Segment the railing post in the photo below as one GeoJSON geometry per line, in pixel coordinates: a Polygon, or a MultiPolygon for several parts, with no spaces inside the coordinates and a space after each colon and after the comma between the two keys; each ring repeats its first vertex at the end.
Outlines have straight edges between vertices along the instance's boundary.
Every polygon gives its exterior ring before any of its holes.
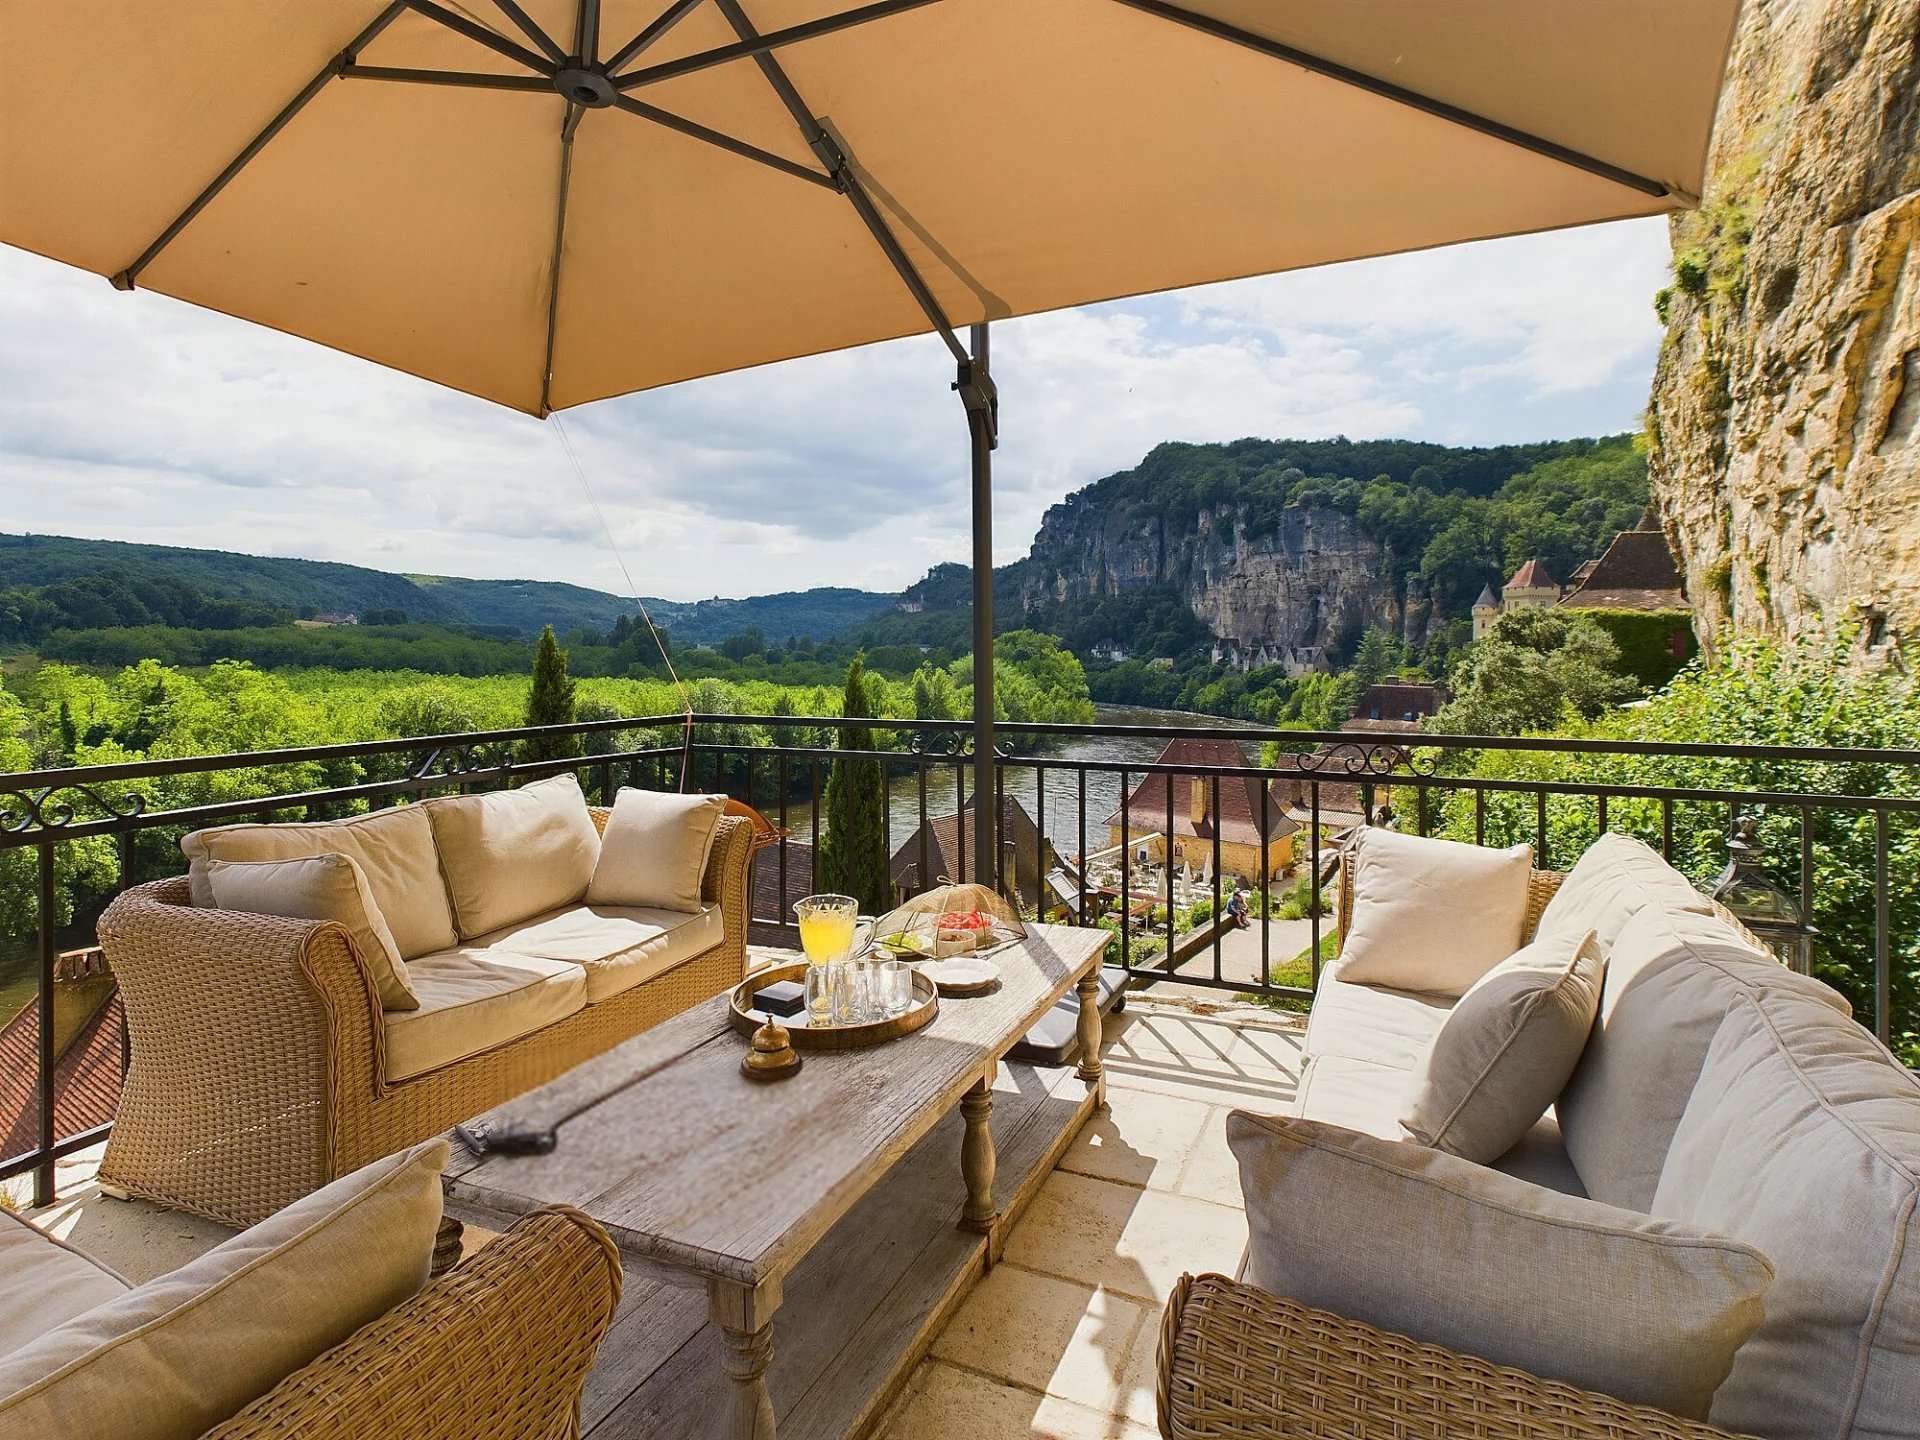
{"type": "Polygon", "coordinates": [[[54,844],[44,841],[37,846],[38,872],[38,928],[39,972],[37,1054],[38,1075],[37,1136],[43,1160],[34,1168],[33,1203],[36,1208],[53,1204],[56,1198],[56,1167],[52,1152],[55,1142],[55,1072],[57,1061],[55,1042],[55,970],[57,954],[57,910],[54,844]]]}

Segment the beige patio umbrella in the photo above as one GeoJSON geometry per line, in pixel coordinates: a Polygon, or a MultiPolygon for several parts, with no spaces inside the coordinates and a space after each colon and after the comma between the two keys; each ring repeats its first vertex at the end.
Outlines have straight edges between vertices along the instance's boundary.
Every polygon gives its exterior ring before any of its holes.
{"type": "Polygon", "coordinates": [[[954,352],[974,439],[978,757],[984,781],[991,751],[988,460],[996,417],[981,328],[991,320],[1171,287],[1684,207],[1696,197],[1738,0],[880,0],[397,0],[61,1],[0,7],[0,241],[305,337],[537,415],[605,397],[786,358],[933,330],[954,352]]]}

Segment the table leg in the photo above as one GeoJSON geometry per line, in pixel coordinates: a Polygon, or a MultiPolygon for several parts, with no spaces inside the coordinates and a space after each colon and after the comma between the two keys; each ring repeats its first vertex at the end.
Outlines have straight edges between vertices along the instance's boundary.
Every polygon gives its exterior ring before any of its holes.
{"type": "Polygon", "coordinates": [[[976,1082],[962,1097],[961,1110],[965,1125],[961,1158],[967,1197],[961,1220],[962,1229],[990,1235],[998,1214],[992,1194],[996,1167],[996,1158],[990,1120],[994,1104],[991,1079],[989,1075],[976,1082]]]}
{"type": "Polygon", "coordinates": [[[1077,1076],[1093,1088],[1097,1106],[1106,1104],[1106,1086],[1101,1050],[1103,1033],[1098,1001],[1099,968],[1097,966],[1075,984],[1078,1003],[1077,1033],[1080,1055],[1077,1076]]]}
{"type": "Polygon", "coordinates": [[[730,1440],[775,1440],[775,1418],[765,1376],[772,1357],[772,1319],[781,1299],[777,1283],[754,1288],[716,1279],[709,1281],[710,1318],[720,1327],[726,1344],[725,1368],[731,1380],[727,1420],[722,1432],[730,1440]]]}

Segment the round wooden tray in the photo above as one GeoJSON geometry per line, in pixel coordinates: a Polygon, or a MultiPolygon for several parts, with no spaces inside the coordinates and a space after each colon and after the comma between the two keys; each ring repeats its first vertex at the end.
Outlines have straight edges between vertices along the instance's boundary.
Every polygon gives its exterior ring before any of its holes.
{"type": "MultiPolygon", "coordinates": [[[[900,1016],[868,1023],[819,1027],[804,1024],[804,1016],[775,1017],[788,1031],[793,1048],[802,1051],[834,1051],[869,1047],[900,1038],[928,1025],[938,1012],[938,993],[932,981],[915,970],[913,977],[914,1005],[900,1016]]],[[[730,994],[730,1022],[736,1031],[749,1038],[763,1022],[750,1008],[753,992],[783,979],[804,983],[807,967],[805,961],[764,969],[735,987],[730,994]]]]}

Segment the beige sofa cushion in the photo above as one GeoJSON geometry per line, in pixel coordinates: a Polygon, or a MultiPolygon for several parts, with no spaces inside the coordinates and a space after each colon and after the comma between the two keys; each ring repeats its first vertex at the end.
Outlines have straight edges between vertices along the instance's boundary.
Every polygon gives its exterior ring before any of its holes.
{"type": "Polygon", "coordinates": [[[1579,935],[1594,930],[1603,956],[1610,951],[1624,925],[1650,903],[1671,911],[1711,914],[1711,901],[1646,843],[1617,831],[1601,835],[1582,855],[1544,910],[1535,934],[1579,935]]]}
{"type": "Polygon", "coordinates": [[[1410,1139],[1480,1163],[1492,1163],[1518,1144],[1554,1102],[1579,1060],[1597,1011],[1604,967],[1593,931],[1574,936],[1563,933],[1535,941],[1489,971],[1460,998],[1414,1073],[1402,1124],[1410,1139]]]}
{"type": "Polygon", "coordinates": [[[398,1081],[433,1070],[527,1035],[578,1012],[586,1002],[586,975],[581,965],[477,946],[463,946],[418,958],[410,969],[421,1004],[415,1011],[388,1011],[383,1015],[386,1080],[398,1081]]]}
{"type": "Polygon", "coordinates": [[[1336,1054],[1311,1056],[1303,1067],[1291,1110],[1296,1116],[1395,1141],[1404,1138],[1399,1119],[1405,1111],[1412,1073],[1407,1069],[1336,1054]]]}
{"type": "Polygon", "coordinates": [[[0,1306],[0,1362],[69,1319],[118,1297],[132,1287],[116,1273],[8,1210],[0,1209],[0,1306]]]}
{"type": "Polygon", "coordinates": [[[1453,997],[1347,982],[1347,962],[1337,959],[1324,970],[1309,1016],[1305,1047],[1309,1055],[1333,1054],[1411,1069],[1426,1055],[1455,1002],[1453,997]]]}
{"type": "Polygon", "coordinates": [[[349,855],[321,854],[286,860],[248,862],[211,860],[204,863],[204,874],[214,905],[221,909],[340,924],[349,932],[355,951],[374,980],[383,1009],[416,1009],[418,1004],[393,935],[372,896],[363,871],[349,855]]]}
{"type": "Polygon", "coordinates": [[[702,910],[702,880],[727,797],[723,795],[676,794],[623,788],[618,791],[603,834],[601,848],[587,892],[587,900],[593,904],[661,909],[691,913],[702,910]]]}
{"type": "Polygon", "coordinates": [[[1348,982],[1458,997],[1484,973],[1521,947],[1528,900],[1532,852],[1524,845],[1497,850],[1366,827],[1355,840],[1346,861],[1352,868],[1352,908],[1341,950],[1342,976],[1348,982]]]}
{"type": "Polygon", "coordinates": [[[1514,1147],[1493,1162],[1491,1168],[1510,1176],[1565,1194],[1586,1198],[1587,1193],[1566,1152],[1556,1116],[1551,1111],[1534,1124],[1514,1147]]]}
{"type": "Polygon", "coordinates": [[[1675,1221],[1656,1220],[1547,1190],[1423,1146],[1385,1141],[1301,1119],[1266,1118],[1236,1112],[1228,1118],[1228,1141],[1238,1161],[1251,1234],[1245,1278],[1270,1292],[1431,1343],[1693,1418],[1702,1417],[1741,1344],[1761,1320],[1771,1265],[1753,1248],[1675,1221]]]}
{"type": "Polygon", "coordinates": [[[1807,994],[1845,1014],[1847,1002],[1826,986],[1784,970],[1773,958],[1753,948],[1719,917],[1649,905],[1638,912],[1621,931],[1609,955],[1599,1013],[1580,1062],[1556,1106],[1566,1147],[1588,1193],[1598,1200],[1643,1212],[1651,1206],[1666,1155],[1716,1030],[1738,996],[1756,985],[1773,985],[1807,994]]]}
{"type": "Polygon", "coordinates": [[[407,805],[331,822],[216,827],[187,834],[179,844],[190,863],[189,879],[194,905],[211,906],[215,904],[205,876],[205,862],[212,860],[243,862],[271,861],[328,853],[346,854],[360,866],[379,912],[386,921],[403,961],[456,943],[453,919],[435,851],[432,826],[423,806],[407,805]]]}
{"type": "Polygon", "coordinates": [[[417,1291],[427,1278],[441,1207],[440,1175],[449,1149],[438,1138],[343,1177],[165,1276],[95,1306],[0,1363],[0,1433],[24,1436],[111,1436],[118,1440],[192,1440],[417,1291]]]}
{"type": "Polygon", "coordinates": [[[712,904],[693,914],[650,908],[587,905],[570,907],[476,938],[475,946],[578,964],[585,970],[585,1000],[589,1006],[633,988],[722,943],[725,934],[719,907],[712,904]]]}
{"type": "Polygon", "coordinates": [[[1742,988],[1715,1033],[1673,1140],[1652,1203],[1654,1214],[1736,1235],[1772,1256],[1777,1272],[1760,1328],[1740,1351],[1710,1413],[1715,1425],[1764,1436],[1920,1437],[1920,1084],[1864,1029],[1800,986],[1768,984],[1742,988]]]}
{"type": "Polygon", "coordinates": [[[429,814],[457,930],[464,941],[582,900],[593,872],[601,843],[576,777],[567,773],[509,791],[432,799],[420,807],[429,814]]]}

